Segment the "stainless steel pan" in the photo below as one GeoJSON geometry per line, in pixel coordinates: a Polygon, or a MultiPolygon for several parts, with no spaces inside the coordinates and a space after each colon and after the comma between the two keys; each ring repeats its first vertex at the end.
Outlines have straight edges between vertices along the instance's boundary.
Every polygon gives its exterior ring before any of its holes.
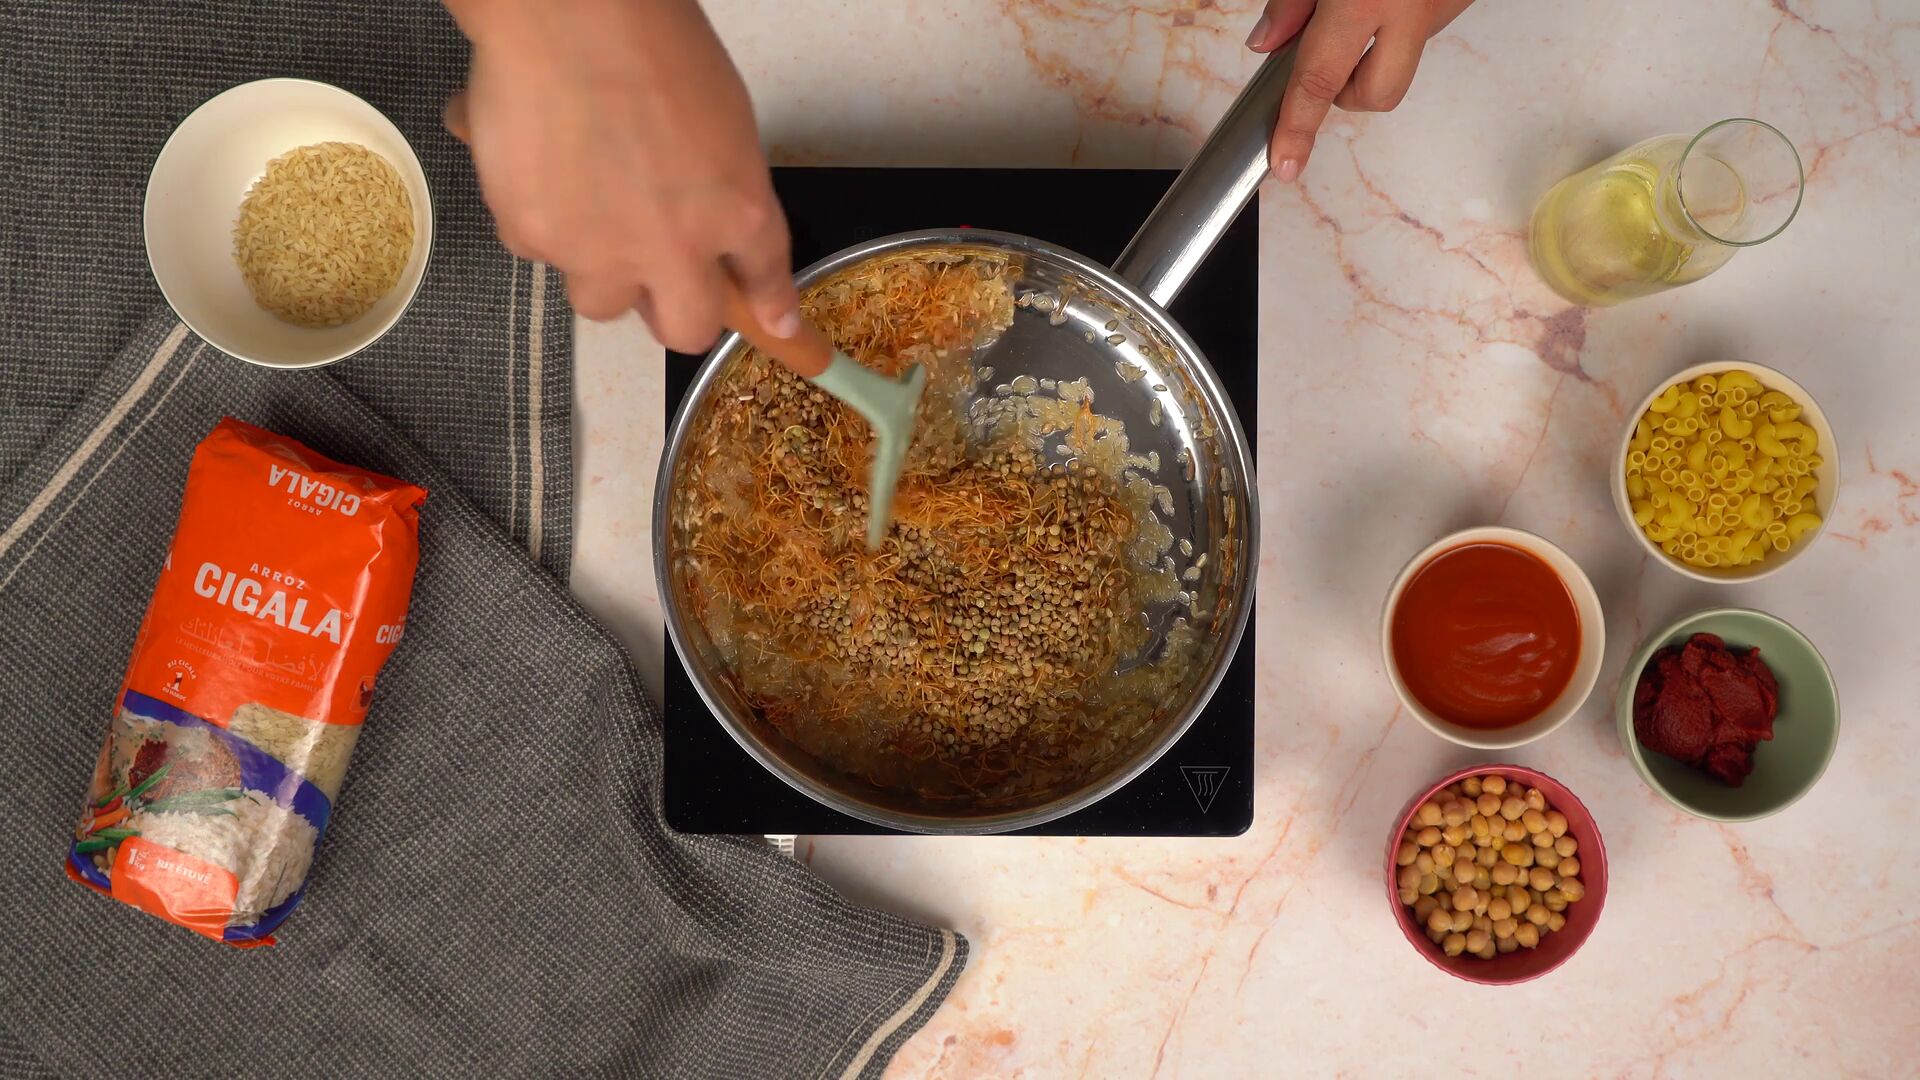
{"type": "MultiPolygon", "coordinates": [[[[722,340],[704,363],[669,432],[656,489],[653,536],[656,573],[670,637],[701,696],[731,735],[764,766],[800,791],[836,810],[878,825],[919,833],[992,833],[1028,827],[1083,808],[1129,782],[1177,741],[1204,707],[1227,669],[1250,612],[1259,547],[1256,491],[1244,429],[1207,359],[1165,310],[1246,203],[1267,171],[1266,145],[1293,61],[1291,44],[1268,58],[1111,269],[1041,239],[977,230],[933,230],[890,236],[851,247],[810,266],[798,276],[803,288],[867,260],[917,251],[987,251],[1011,255],[1023,269],[1014,289],[1021,301],[1010,329],[974,357],[976,368],[993,368],[981,395],[1017,393],[1048,380],[1089,379],[1096,412],[1124,421],[1132,451],[1158,464],[1146,478],[1165,489],[1158,516],[1180,542],[1168,553],[1182,579],[1182,596],[1144,610],[1154,641],[1132,662],[1149,662],[1181,620],[1200,634],[1203,652],[1148,725],[1128,744],[1070,781],[985,805],[936,804],[879,788],[813,758],[765,723],[743,699],[684,598],[688,564],[672,515],[686,443],[723,370],[748,348],[736,333],[722,340]]],[[[1226,363],[1251,364],[1254,356],[1226,358],[1226,363]]]]}

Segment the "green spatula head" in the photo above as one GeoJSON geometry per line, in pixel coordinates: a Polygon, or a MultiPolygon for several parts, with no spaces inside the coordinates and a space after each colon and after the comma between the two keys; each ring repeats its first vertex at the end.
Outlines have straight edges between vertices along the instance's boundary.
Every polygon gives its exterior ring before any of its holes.
{"type": "Polygon", "coordinates": [[[857,411],[874,430],[876,446],[869,482],[869,512],[867,542],[869,550],[878,549],[891,522],[894,498],[915,425],[917,406],[927,378],[924,369],[916,364],[897,379],[888,378],[837,351],[828,367],[810,381],[857,411]]]}

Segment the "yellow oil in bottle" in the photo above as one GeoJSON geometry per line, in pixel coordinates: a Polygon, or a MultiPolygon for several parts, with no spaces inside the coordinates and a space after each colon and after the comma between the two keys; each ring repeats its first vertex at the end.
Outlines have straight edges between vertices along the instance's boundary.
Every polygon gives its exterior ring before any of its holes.
{"type": "MultiPolygon", "coordinates": [[[[1723,266],[1737,248],[1719,242],[1696,227],[1701,221],[1680,204],[1673,171],[1686,146],[1686,137],[1665,137],[1642,143],[1561,181],[1544,196],[1533,214],[1529,241],[1533,263],[1547,284],[1570,301],[1585,305],[1606,305],[1695,281],[1723,266]]],[[[1689,167],[1689,192],[1704,188],[1717,192],[1712,210],[1715,221],[1738,219],[1743,201],[1737,176],[1723,163],[1697,158],[1689,167]],[[1709,184],[1696,181],[1696,170],[1713,171],[1709,184]]]]}

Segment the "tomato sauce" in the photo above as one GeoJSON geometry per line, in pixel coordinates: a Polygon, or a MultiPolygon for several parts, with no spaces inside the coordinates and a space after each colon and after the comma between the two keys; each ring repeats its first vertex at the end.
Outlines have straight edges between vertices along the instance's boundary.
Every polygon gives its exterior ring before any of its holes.
{"type": "Polygon", "coordinates": [[[1416,571],[1396,604],[1391,626],[1393,659],[1412,696],[1441,719],[1467,728],[1502,728],[1526,722],[1549,708],[1571,681],[1581,645],[1580,620],[1572,595],[1554,569],[1527,551],[1502,543],[1471,543],[1439,553],[1416,571]]]}

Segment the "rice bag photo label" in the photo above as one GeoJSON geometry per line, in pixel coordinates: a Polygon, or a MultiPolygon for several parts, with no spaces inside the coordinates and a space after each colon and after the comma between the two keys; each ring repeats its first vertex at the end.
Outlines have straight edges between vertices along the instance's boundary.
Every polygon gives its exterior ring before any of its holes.
{"type": "Polygon", "coordinates": [[[140,630],[67,859],[67,874],[95,890],[214,939],[240,946],[272,944],[271,931],[295,908],[373,696],[377,674],[401,639],[418,556],[418,515],[425,489],[332,460],[293,440],[228,417],[199,444],[190,467],[180,517],[140,630]]]}

